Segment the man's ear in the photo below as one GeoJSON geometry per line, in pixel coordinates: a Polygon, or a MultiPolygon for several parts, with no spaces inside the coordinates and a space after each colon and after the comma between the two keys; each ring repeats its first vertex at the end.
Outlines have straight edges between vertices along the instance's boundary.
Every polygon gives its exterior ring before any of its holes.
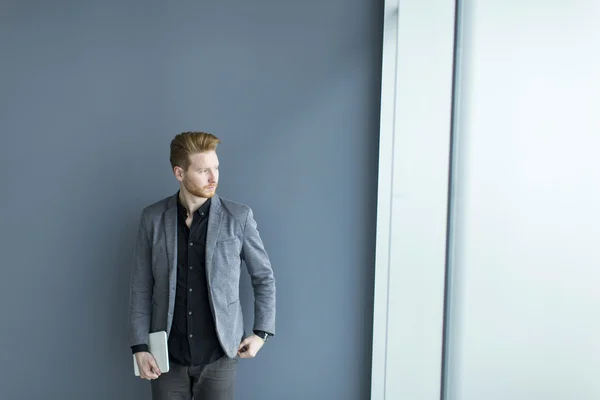
{"type": "Polygon", "coordinates": [[[184,172],[182,168],[178,166],[176,166],[173,168],[173,172],[177,180],[181,182],[183,179],[184,172]]]}

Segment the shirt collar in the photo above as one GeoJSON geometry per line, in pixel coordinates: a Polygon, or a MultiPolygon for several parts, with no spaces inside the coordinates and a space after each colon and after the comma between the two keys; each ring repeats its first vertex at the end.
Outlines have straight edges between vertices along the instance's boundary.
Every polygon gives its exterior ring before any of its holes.
{"type": "MultiPolygon", "coordinates": [[[[211,202],[211,198],[208,198],[206,202],[195,212],[196,216],[207,216],[209,211],[211,202]]],[[[179,193],[178,191],[177,198],[177,202],[178,212],[179,216],[183,218],[185,221],[187,218],[187,210],[183,204],[182,204],[180,199],[179,197],[179,193]]]]}

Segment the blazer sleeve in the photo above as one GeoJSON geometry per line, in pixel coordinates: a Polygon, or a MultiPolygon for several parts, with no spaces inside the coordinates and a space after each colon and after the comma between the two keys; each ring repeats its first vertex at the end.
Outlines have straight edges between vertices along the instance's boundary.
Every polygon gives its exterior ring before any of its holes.
{"type": "Polygon", "coordinates": [[[258,330],[275,334],[276,297],[275,280],[270,261],[257,228],[257,224],[254,219],[252,210],[248,208],[244,229],[242,252],[242,258],[246,265],[251,281],[253,288],[255,301],[254,308],[254,326],[253,330],[258,330]]]}
{"type": "Polygon", "coordinates": [[[152,298],[154,282],[152,270],[151,247],[145,213],[142,212],[138,230],[130,279],[129,318],[129,338],[130,346],[147,345],[150,328],[152,309],[152,298]]]}

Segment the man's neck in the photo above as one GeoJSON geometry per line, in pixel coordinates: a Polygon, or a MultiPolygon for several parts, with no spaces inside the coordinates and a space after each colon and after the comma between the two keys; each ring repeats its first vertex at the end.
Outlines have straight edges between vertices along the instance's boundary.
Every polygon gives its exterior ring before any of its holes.
{"type": "Polygon", "coordinates": [[[188,212],[188,216],[190,216],[202,206],[209,199],[205,198],[199,197],[194,196],[185,190],[186,189],[181,188],[179,195],[180,202],[181,202],[188,212]]]}

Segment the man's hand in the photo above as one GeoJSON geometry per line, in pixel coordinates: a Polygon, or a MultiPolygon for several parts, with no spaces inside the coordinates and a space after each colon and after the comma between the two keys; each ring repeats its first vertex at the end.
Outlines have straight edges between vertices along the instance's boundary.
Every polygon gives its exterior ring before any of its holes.
{"type": "Polygon", "coordinates": [[[238,351],[238,356],[241,358],[251,358],[255,357],[259,350],[261,349],[265,342],[261,338],[256,335],[252,335],[247,337],[243,340],[239,346],[238,351]]]}
{"type": "Polygon", "coordinates": [[[162,374],[154,358],[151,353],[147,352],[136,352],[135,356],[141,378],[150,380],[159,378],[158,377],[162,374]]]}

